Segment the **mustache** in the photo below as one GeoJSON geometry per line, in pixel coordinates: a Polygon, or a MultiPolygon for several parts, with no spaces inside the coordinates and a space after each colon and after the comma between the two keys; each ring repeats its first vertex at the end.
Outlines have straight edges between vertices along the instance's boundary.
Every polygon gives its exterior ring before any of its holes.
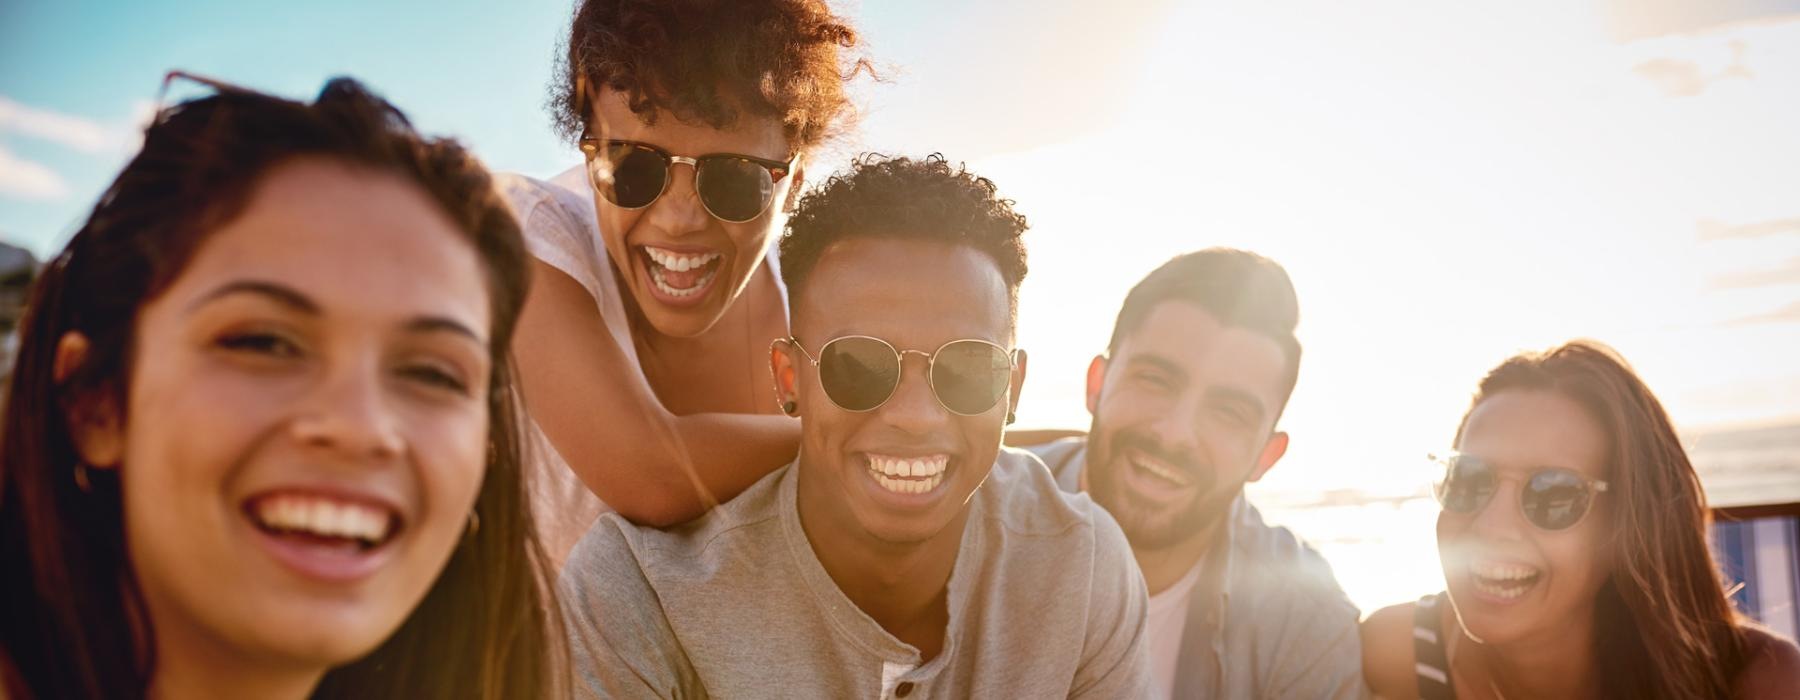
{"type": "Polygon", "coordinates": [[[1212,473],[1198,456],[1186,451],[1175,451],[1167,448],[1150,436],[1131,431],[1121,431],[1115,435],[1110,451],[1114,459],[1129,449],[1134,449],[1164,462],[1175,466],[1190,474],[1202,476],[1212,473]]]}

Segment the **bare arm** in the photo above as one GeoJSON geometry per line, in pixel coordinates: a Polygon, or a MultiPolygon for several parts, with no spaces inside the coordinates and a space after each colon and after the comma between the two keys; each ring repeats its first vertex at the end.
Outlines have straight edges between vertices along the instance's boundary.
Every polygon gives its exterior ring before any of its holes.
{"type": "Polygon", "coordinates": [[[514,349],[527,408],[563,459],[590,490],[632,523],[662,527],[687,521],[741,492],[770,471],[794,459],[799,441],[799,422],[784,416],[714,413],[676,416],[663,407],[638,367],[632,365],[609,334],[590,295],[578,282],[554,267],[534,259],[534,281],[515,335],[514,349]]]}

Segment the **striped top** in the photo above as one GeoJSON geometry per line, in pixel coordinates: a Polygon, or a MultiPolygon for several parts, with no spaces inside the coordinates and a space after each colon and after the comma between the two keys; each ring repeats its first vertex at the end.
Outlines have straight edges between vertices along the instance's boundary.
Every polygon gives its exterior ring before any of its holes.
{"type": "Polygon", "coordinates": [[[1415,670],[1420,700],[1453,700],[1457,697],[1449,675],[1449,665],[1443,636],[1441,606],[1447,599],[1446,593],[1426,595],[1418,601],[1414,613],[1413,639],[1415,654],[1415,670]]]}

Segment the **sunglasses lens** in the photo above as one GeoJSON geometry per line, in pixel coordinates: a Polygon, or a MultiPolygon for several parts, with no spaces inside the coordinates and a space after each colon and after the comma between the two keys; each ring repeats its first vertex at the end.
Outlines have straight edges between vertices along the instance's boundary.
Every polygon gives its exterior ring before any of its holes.
{"type": "Polygon", "coordinates": [[[1591,500],[1586,481],[1578,475],[1565,469],[1547,469],[1534,474],[1527,484],[1521,499],[1525,516],[1535,525],[1546,530],[1560,530],[1568,528],[1580,520],[1587,510],[1591,500]]]}
{"type": "Polygon", "coordinates": [[[868,411],[880,406],[892,394],[898,383],[900,371],[899,357],[893,349],[880,341],[868,338],[848,337],[831,341],[821,349],[818,366],[821,385],[829,398],[841,408],[851,411],[868,411]]]}
{"type": "Polygon", "coordinates": [[[1439,501],[1444,509],[1452,512],[1465,514],[1474,512],[1481,508],[1491,497],[1495,489],[1495,475],[1491,466],[1476,458],[1464,455],[1452,458],[1444,482],[1438,486],[1439,501]]]}
{"type": "Polygon", "coordinates": [[[666,157],[652,150],[637,145],[620,143],[606,143],[587,161],[592,179],[602,196],[616,206],[632,209],[648,206],[660,195],[665,184],[669,163],[666,157]]]}
{"type": "Polygon", "coordinates": [[[965,340],[944,345],[937,353],[932,368],[931,380],[933,389],[940,402],[950,411],[964,415],[974,415],[986,412],[994,407],[1009,387],[1012,366],[1008,354],[1002,349],[984,342],[965,340]]]}
{"type": "Polygon", "coordinates": [[[699,168],[697,186],[703,203],[714,216],[729,222],[744,222],[756,218],[766,209],[772,197],[774,188],[771,172],[761,165],[747,160],[725,156],[703,158],[699,168]]]}

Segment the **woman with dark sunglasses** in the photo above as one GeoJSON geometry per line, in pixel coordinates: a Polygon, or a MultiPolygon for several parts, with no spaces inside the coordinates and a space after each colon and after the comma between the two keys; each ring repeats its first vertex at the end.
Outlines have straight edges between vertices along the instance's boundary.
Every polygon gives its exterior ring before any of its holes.
{"type": "Polygon", "coordinates": [[[1740,617],[1732,608],[1707,545],[1708,512],[1699,480],[1661,404],[1617,354],[1596,342],[1576,341],[1542,354],[1517,355],[1487,375],[1456,435],[1456,454],[1444,459],[1445,477],[1436,492],[1443,508],[1436,527],[1447,592],[1375,612],[1363,625],[1365,675],[1375,693],[1386,698],[1791,698],[1800,686],[1800,649],[1740,617]]]}
{"type": "Polygon", "coordinates": [[[537,450],[539,524],[554,557],[561,559],[601,513],[610,508],[638,524],[667,525],[690,520],[794,458],[799,433],[794,421],[780,415],[765,358],[770,340],[787,336],[785,293],[768,246],[802,187],[807,155],[836,131],[850,108],[844,85],[867,64],[846,58],[857,42],[855,32],[821,0],[586,0],[576,11],[552,106],[558,128],[585,162],[547,181],[509,175],[501,180],[535,258],[535,279],[516,343],[525,394],[541,449],[537,450]]]}
{"type": "Polygon", "coordinates": [[[349,79],[337,79],[307,105],[201,80],[218,92],[159,112],[135,155],[34,287],[0,441],[0,698],[555,697],[566,669],[557,608],[548,590],[549,565],[536,543],[522,474],[520,430],[507,353],[528,283],[527,254],[515,224],[481,165],[455,142],[419,137],[398,110],[349,79]]]}

